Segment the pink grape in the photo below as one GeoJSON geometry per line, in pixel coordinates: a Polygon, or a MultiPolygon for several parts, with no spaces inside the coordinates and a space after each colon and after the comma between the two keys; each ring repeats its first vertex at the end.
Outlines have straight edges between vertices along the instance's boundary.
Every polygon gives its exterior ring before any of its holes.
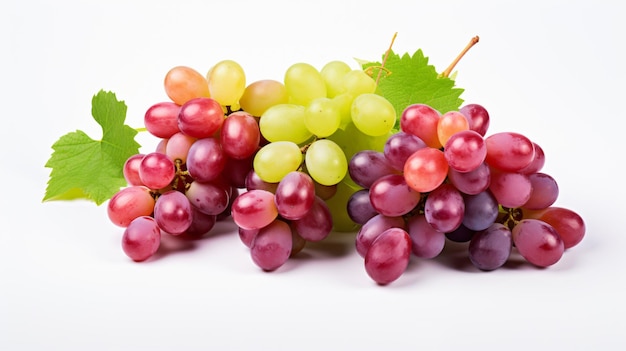
{"type": "Polygon", "coordinates": [[[226,157],[224,154],[219,141],[215,138],[203,138],[194,142],[189,149],[187,160],[187,169],[189,173],[196,181],[203,182],[209,182],[215,180],[221,174],[225,167],[226,161],[226,157]]]}
{"type": "Polygon", "coordinates": [[[245,246],[249,248],[252,247],[252,244],[260,229],[246,229],[239,227],[238,228],[238,235],[240,239],[245,246]]]}
{"type": "Polygon", "coordinates": [[[409,187],[403,175],[399,174],[392,174],[381,177],[373,183],[369,191],[369,195],[372,206],[377,212],[390,217],[396,217],[406,214],[415,208],[421,199],[421,193],[416,191],[409,187]]]}
{"type": "Polygon", "coordinates": [[[427,147],[425,143],[418,136],[400,131],[390,136],[385,143],[383,153],[389,164],[395,169],[399,171],[402,171],[406,161],[413,153],[419,149],[427,147]]]}
{"type": "Polygon", "coordinates": [[[532,190],[532,185],[528,176],[523,174],[517,173],[496,172],[491,174],[491,183],[489,189],[496,199],[503,207],[514,208],[522,207],[530,198],[532,190]]]}
{"type": "Polygon", "coordinates": [[[483,163],[473,170],[468,172],[459,172],[450,167],[448,171],[448,180],[460,191],[465,194],[474,195],[488,189],[491,182],[491,171],[488,165],[483,163]]]}
{"type": "Polygon", "coordinates": [[[165,148],[165,153],[174,163],[178,160],[184,164],[187,162],[187,157],[190,148],[197,139],[193,137],[186,135],[181,132],[179,132],[170,137],[167,142],[165,148]]]}
{"type": "Polygon", "coordinates": [[[160,102],[153,105],[147,110],[144,116],[144,124],[149,133],[157,137],[166,139],[169,138],[176,133],[180,132],[178,125],[178,117],[180,110],[180,106],[173,102],[165,101],[167,102],[160,102]]]}
{"type": "Polygon", "coordinates": [[[225,116],[221,106],[217,101],[211,98],[203,97],[198,97],[188,101],[181,106],[178,118],[178,126],[181,132],[187,135],[198,139],[211,137],[219,130],[223,123],[225,116]]]}
{"type": "Polygon", "coordinates": [[[179,235],[183,233],[191,226],[193,218],[192,209],[190,202],[184,194],[178,191],[171,190],[162,194],[158,197],[154,207],[154,217],[161,229],[166,232],[173,235],[179,235]]]}
{"type": "Polygon", "coordinates": [[[447,175],[449,166],[443,152],[438,149],[428,147],[418,150],[409,157],[404,167],[404,176],[408,185],[417,192],[429,192],[433,190],[443,183],[447,175]]]}
{"type": "Polygon", "coordinates": [[[425,220],[435,229],[442,232],[450,232],[458,228],[461,224],[464,218],[465,206],[463,198],[460,192],[452,184],[443,184],[428,194],[424,207],[425,220]]]}
{"type": "Polygon", "coordinates": [[[437,126],[441,115],[440,112],[425,104],[412,104],[405,108],[402,113],[400,119],[400,126],[402,131],[416,136],[426,143],[427,146],[437,149],[443,146],[442,145],[437,134],[437,126]]]}
{"type": "Polygon", "coordinates": [[[550,207],[545,210],[541,211],[539,215],[535,218],[551,225],[559,235],[563,241],[565,250],[566,249],[572,248],[581,242],[585,234],[586,228],[584,221],[580,215],[569,209],[561,207],[550,207]]]}
{"type": "Polygon", "coordinates": [[[463,173],[474,170],[480,166],[485,160],[487,153],[487,149],[482,136],[476,132],[471,130],[466,130],[453,134],[447,141],[444,148],[444,155],[448,163],[450,168],[463,173]]]}
{"type": "Polygon", "coordinates": [[[256,172],[252,168],[246,177],[245,182],[245,188],[248,190],[255,190],[255,189],[268,191],[272,193],[275,193],[279,183],[272,183],[266,182],[260,178],[256,172]]]}
{"type": "Polygon", "coordinates": [[[547,267],[554,264],[560,260],[564,251],[564,245],[563,241],[555,229],[550,225],[543,221],[535,219],[523,219],[515,225],[512,231],[512,236],[515,246],[521,255],[529,262],[540,267],[547,267]]]}
{"type": "Polygon", "coordinates": [[[125,163],[123,167],[123,174],[125,179],[129,185],[144,185],[139,175],[139,168],[142,161],[145,155],[143,154],[135,154],[137,155],[130,156],[125,163]]]}
{"type": "Polygon", "coordinates": [[[259,147],[260,139],[261,135],[258,123],[252,115],[244,112],[236,112],[231,114],[225,119],[220,132],[220,141],[225,154],[231,158],[240,159],[244,159],[253,155],[259,147]]]}
{"type": "Polygon", "coordinates": [[[278,210],[275,204],[274,198],[274,194],[268,191],[255,189],[245,192],[237,197],[233,203],[231,211],[234,222],[240,227],[247,229],[259,229],[268,225],[278,217],[278,210]]]}
{"type": "Polygon", "coordinates": [[[191,224],[184,233],[179,236],[189,239],[195,239],[200,238],[209,232],[214,226],[217,220],[217,216],[208,214],[202,212],[198,209],[192,205],[192,220],[191,224]]]}
{"type": "Polygon", "coordinates": [[[445,233],[434,229],[427,221],[424,215],[414,215],[407,222],[407,231],[410,236],[412,244],[412,252],[415,256],[426,259],[434,258],[442,252],[445,245],[446,238],[445,233]]]}
{"type": "Polygon", "coordinates": [[[306,173],[298,171],[293,171],[284,176],[278,185],[275,194],[275,202],[279,213],[284,219],[295,220],[301,218],[311,209],[315,201],[315,186],[312,178],[306,173]]]}
{"type": "Polygon", "coordinates": [[[391,228],[380,234],[372,243],[365,256],[365,269],[368,275],[377,283],[381,285],[386,285],[396,280],[403,274],[407,267],[410,259],[411,251],[411,239],[409,235],[405,230],[398,228],[391,228]]]}
{"type": "Polygon", "coordinates": [[[291,229],[288,224],[284,221],[277,219],[266,226],[260,229],[253,241],[250,249],[253,262],[265,271],[274,271],[283,265],[288,259],[291,253],[293,242],[291,229]]]}
{"type": "Polygon", "coordinates": [[[540,171],[543,167],[545,163],[545,154],[542,148],[537,144],[533,142],[534,150],[535,151],[533,159],[530,164],[519,171],[519,173],[528,174],[536,173],[540,171]]]}
{"type": "Polygon", "coordinates": [[[384,231],[391,228],[405,228],[405,223],[403,217],[390,217],[378,214],[366,222],[359,230],[356,236],[355,244],[356,244],[356,252],[364,258],[372,242],[384,231]]]}
{"type": "Polygon", "coordinates": [[[139,166],[139,177],[144,185],[151,189],[161,189],[167,187],[174,179],[176,172],[175,164],[165,155],[157,152],[153,152],[144,156],[139,166]]]}
{"type": "Polygon", "coordinates": [[[333,228],[333,220],[332,215],[328,206],[320,197],[315,197],[314,202],[309,211],[299,219],[292,221],[292,225],[293,227],[300,237],[307,241],[316,242],[325,239],[331,232],[333,228]]]}
{"type": "Polygon", "coordinates": [[[121,189],[109,200],[107,207],[107,214],[112,223],[121,227],[126,227],[136,218],[143,216],[150,216],[153,212],[155,201],[151,194],[150,189],[144,186],[132,186],[121,189]]]}
{"type": "Polygon", "coordinates": [[[146,260],[156,253],[160,245],[161,235],[161,231],[155,220],[149,216],[140,216],[133,220],[124,231],[122,238],[122,248],[125,254],[133,260],[138,262],[146,260]]]}
{"type": "Polygon", "coordinates": [[[534,144],[526,137],[520,134],[511,132],[500,132],[489,136],[485,140],[487,150],[486,161],[490,166],[505,172],[517,172],[528,166],[534,160],[534,144]]]}
{"type": "Polygon", "coordinates": [[[185,194],[193,206],[203,213],[210,215],[217,215],[224,211],[227,207],[229,202],[229,193],[224,187],[213,183],[202,183],[195,181],[190,184],[185,194]]]}
{"type": "Polygon", "coordinates": [[[490,123],[490,119],[488,111],[481,105],[477,104],[469,104],[462,106],[459,110],[468,120],[470,125],[470,129],[478,132],[481,136],[485,136],[488,129],[490,123]]]}

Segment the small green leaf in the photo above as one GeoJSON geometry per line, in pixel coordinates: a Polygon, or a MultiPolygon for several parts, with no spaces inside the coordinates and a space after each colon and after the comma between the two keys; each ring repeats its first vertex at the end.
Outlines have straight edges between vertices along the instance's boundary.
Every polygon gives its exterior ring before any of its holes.
{"type": "MultiPolygon", "coordinates": [[[[407,52],[402,56],[390,51],[378,84],[378,92],[390,101],[396,110],[397,117],[396,130],[399,126],[399,119],[404,109],[411,104],[420,103],[427,104],[443,113],[453,110],[458,110],[463,102],[460,96],[464,90],[456,87],[453,79],[439,76],[434,66],[428,64],[428,59],[420,49],[411,56],[407,52]]],[[[380,62],[370,62],[362,65],[364,70],[369,68],[375,80],[382,65],[380,62]]]]}
{"type": "Polygon", "coordinates": [[[102,128],[103,136],[101,141],[94,140],[80,130],[66,134],[52,145],[53,152],[45,167],[52,169],[43,201],[83,199],[89,199],[99,205],[109,199],[126,184],[123,174],[123,167],[126,160],[131,156],[138,153],[140,146],[134,139],[138,131],[124,124],[126,116],[127,107],[123,101],[118,101],[114,93],[101,91],[92,98],[92,115],[96,121],[102,128]]]}

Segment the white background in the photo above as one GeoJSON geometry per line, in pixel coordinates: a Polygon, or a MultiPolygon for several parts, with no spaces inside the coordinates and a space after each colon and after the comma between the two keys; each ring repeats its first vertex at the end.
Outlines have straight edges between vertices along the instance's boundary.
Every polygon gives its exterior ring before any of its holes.
{"type": "MultiPolygon", "coordinates": [[[[305,2],[249,1],[7,1],[0,5],[1,184],[0,201],[0,350],[403,350],[498,350],[616,350],[626,348],[624,329],[625,304],[624,161],[624,18],[626,8],[618,1],[327,1],[305,2]],[[386,287],[377,286],[365,273],[362,260],[353,249],[353,234],[335,235],[324,244],[310,248],[274,273],[263,273],[254,265],[229,222],[220,224],[209,239],[180,246],[168,241],[155,259],[139,264],[131,262],[120,249],[122,230],[109,223],[105,207],[83,201],[41,203],[50,171],[43,166],[51,154],[50,146],[63,134],[79,129],[98,139],[101,130],[90,116],[91,97],[101,89],[112,90],[128,105],[128,125],[142,127],[143,114],[150,105],[166,99],[161,80],[174,65],[188,65],[202,72],[221,59],[234,59],[244,66],[250,82],[264,78],[281,79],[287,66],[303,60],[319,68],[329,60],[342,59],[357,68],[354,58],[379,60],[395,32],[399,33],[393,49],[401,53],[422,49],[440,72],[475,34],[481,40],[458,65],[457,85],[465,90],[461,98],[487,106],[491,114],[490,132],[515,131],[526,135],[541,145],[548,156],[544,170],[558,180],[561,193],[557,204],[578,211],[587,223],[587,235],[580,245],[566,252],[560,263],[543,270],[516,261],[489,274],[470,267],[462,247],[448,247],[445,255],[432,261],[414,260],[401,278],[386,287]]],[[[145,133],[137,138],[146,150],[152,150],[156,140],[145,133]]]]}

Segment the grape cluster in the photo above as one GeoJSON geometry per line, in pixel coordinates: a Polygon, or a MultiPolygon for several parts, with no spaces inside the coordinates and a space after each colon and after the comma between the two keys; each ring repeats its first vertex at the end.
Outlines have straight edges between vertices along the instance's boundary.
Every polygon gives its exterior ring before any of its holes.
{"type": "Polygon", "coordinates": [[[252,261],[266,271],[276,270],[291,256],[302,250],[307,241],[321,241],[334,229],[339,230],[342,215],[349,220],[345,204],[354,190],[353,184],[348,184],[348,159],[356,152],[354,140],[361,147],[387,138],[395,122],[395,111],[390,102],[375,93],[376,82],[363,71],[352,69],[342,61],[331,61],[319,71],[310,64],[296,63],[287,69],[283,82],[272,80],[259,80],[247,85],[243,68],[232,60],[217,62],[205,76],[188,66],[173,67],[165,76],[164,87],[169,100],[156,103],[147,109],[144,119],[145,129],[160,140],[154,153],[133,155],[125,163],[123,173],[128,185],[112,197],[108,204],[108,216],[115,225],[125,228],[122,240],[122,249],[134,261],[145,261],[159,249],[161,234],[184,238],[199,238],[209,232],[217,221],[230,217],[238,227],[241,240],[250,249],[252,261]]]}
{"type": "Polygon", "coordinates": [[[476,104],[465,105],[458,111],[440,112],[425,104],[412,104],[401,113],[400,131],[388,138],[382,151],[363,150],[355,154],[349,163],[349,175],[362,189],[353,193],[347,204],[348,214],[356,223],[363,224],[356,235],[356,251],[363,257],[366,272],[378,284],[387,284],[397,279],[404,273],[412,256],[427,259],[436,257],[443,252],[446,241],[468,242],[468,258],[480,270],[491,271],[504,265],[514,249],[531,264],[541,267],[553,265],[561,258],[565,250],[578,244],[584,236],[585,226],[581,217],[573,211],[565,208],[553,206],[558,196],[558,186],[553,177],[541,171],[545,161],[545,154],[540,146],[521,134],[510,132],[500,132],[485,137],[489,124],[489,114],[483,106],[476,104]]]}

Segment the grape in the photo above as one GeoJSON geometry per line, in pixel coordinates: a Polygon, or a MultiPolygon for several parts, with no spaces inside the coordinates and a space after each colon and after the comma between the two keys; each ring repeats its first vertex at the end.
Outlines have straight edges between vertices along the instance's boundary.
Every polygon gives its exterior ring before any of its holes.
{"type": "Polygon", "coordinates": [[[517,173],[496,172],[491,174],[491,182],[489,189],[502,206],[510,208],[515,208],[523,206],[530,198],[532,189],[532,185],[528,176],[523,174],[517,173]]]}
{"type": "Polygon", "coordinates": [[[337,144],[330,140],[326,139],[321,139],[313,142],[306,151],[305,158],[305,163],[310,176],[318,183],[329,186],[339,183],[343,179],[347,173],[348,167],[348,163],[342,150],[337,144]]]}
{"type": "Polygon", "coordinates": [[[337,192],[337,184],[331,185],[323,185],[319,183],[314,181],[315,193],[318,196],[324,200],[327,200],[333,197],[337,192]]]}
{"type": "Polygon", "coordinates": [[[474,231],[478,231],[485,230],[494,223],[498,216],[499,210],[498,202],[492,194],[488,191],[484,191],[475,195],[464,195],[464,202],[465,206],[462,224],[466,227],[474,231]]]}
{"type": "Polygon", "coordinates": [[[278,214],[277,208],[275,204],[274,195],[270,192],[263,190],[250,190],[238,196],[233,202],[231,211],[234,222],[240,227],[247,229],[259,229],[268,225],[277,218],[278,214]]]}
{"type": "Polygon", "coordinates": [[[470,241],[473,236],[474,236],[476,232],[466,227],[462,224],[459,227],[453,231],[446,233],[445,234],[446,238],[454,242],[459,242],[461,243],[470,241]]]}
{"type": "Polygon", "coordinates": [[[341,121],[341,117],[340,112],[334,102],[331,99],[324,97],[313,99],[311,102],[305,109],[304,120],[306,128],[313,134],[320,138],[324,138],[330,136],[339,128],[341,121]]]}
{"type": "Polygon", "coordinates": [[[536,173],[540,171],[543,167],[545,162],[545,155],[543,149],[537,144],[533,142],[534,150],[534,155],[533,159],[530,164],[519,171],[519,173],[528,174],[536,173]]]}
{"type": "Polygon", "coordinates": [[[304,106],[308,105],[314,99],[327,96],[325,81],[319,71],[311,65],[306,63],[297,63],[290,66],[287,70],[284,77],[284,84],[291,99],[292,103],[304,106]]]}
{"type": "Polygon", "coordinates": [[[253,82],[245,88],[244,92],[239,101],[239,103],[242,109],[254,116],[259,117],[269,108],[275,105],[286,104],[289,102],[289,97],[286,89],[283,83],[275,80],[268,79],[253,82]]]}
{"type": "Polygon", "coordinates": [[[366,73],[363,70],[357,69],[347,72],[343,77],[343,83],[344,91],[353,96],[359,96],[365,94],[370,94],[375,93],[377,88],[376,81],[366,73]]]}
{"type": "Polygon", "coordinates": [[[164,85],[166,93],[171,100],[178,105],[182,105],[193,98],[206,97],[210,97],[207,80],[204,76],[192,68],[184,66],[176,66],[169,70],[166,75],[164,81],[164,85]]]}
{"type": "Polygon", "coordinates": [[[221,106],[217,101],[211,98],[195,98],[182,105],[178,117],[178,126],[181,132],[195,138],[207,138],[213,136],[219,130],[223,123],[225,116],[221,106]]]}
{"type": "Polygon", "coordinates": [[[412,242],[411,250],[413,254],[420,258],[429,259],[436,257],[442,252],[445,245],[446,236],[444,232],[439,231],[433,228],[427,221],[424,215],[417,215],[411,217],[407,222],[407,230],[412,242]]]}
{"type": "Polygon", "coordinates": [[[227,190],[220,186],[210,183],[204,183],[194,181],[189,186],[185,194],[191,204],[203,213],[210,215],[217,215],[223,212],[227,208],[229,201],[229,195],[227,190]]]}
{"type": "Polygon", "coordinates": [[[170,190],[160,195],[157,199],[154,208],[154,217],[160,228],[167,233],[174,235],[179,235],[185,232],[191,225],[193,217],[191,205],[186,196],[182,193],[174,190],[170,190]]]}
{"type": "Polygon", "coordinates": [[[378,213],[374,208],[370,200],[369,189],[362,189],[355,192],[350,198],[347,204],[347,210],[348,214],[353,221],[358,224],[364,224],[378,213]]]}
{"type": "Polygon", "coordinates": [[[249,172],[253,169],[253,165],[254,155],[244,159],[236,159],[227,157],[225,163],[224,168],[221,175],[231,186],[238,188],[246,188],[245,184],[246,178],[249,172]]]}
{"type": "Polygon", "coordinates": [[[184,164],[187,162],[187,158],[189,150],[197,138],[192,137],[179,132],[170,137],[166,145],[165,152],[169,159],[173,161],[180,160],[180,162],[184,164]]]}
{"type": "Polygon", "coordinates": [[[372,93],[358,95],[354,100],[351,107],[351,114],[354,125],[363,133],[370,136],[379,136],[387,134],[394,126],[396,119],[396,113],[392,104],[382,96],[372,93]]]}
{"type": "Polygon", "coordinates": [[[158,153],[166,154],[167,142],[168,144],[169,139],[161,139],[158,143],[155,149],[155,152],[160,152],[158,153]]]}
{"type": "Polygon", "coordinates": [[[351,108],[354,98],[351,94],[347,93],[343,93],[333,97],[331,100],[335,107],[340,117],[340,122],[339,129],[345,129],[347,125],[352,123],[351,108]]]}
{"type": "Polygon", "coordinates": [[[512,236],[515,246],[521,255],[529,262],[539,267],[547,267],[554,264],[560,260],[564,251],[564,244],[562,239],[553,227],[545,222],[535,219],[522,219],[512,230],[512,236]]]}
{"type": "Polygon", "coordinates": [[[510,132],[503,132],[490,135],[485,140],[487,150],[486,161],[490,166],[502,171],[509,172],[517,172],[528,166],[534,160],[534,144],[527,138],[521,134],[510,132]]]}
{"type": "Polygon", "coordinates": [[[550,206],[555,202],[558,196],[559,190],[558,186],[554,178],[547,174],[543,173],[533,173],[528,176],[531,184],[531,192],[530,197],[523,207],[527,209],[535,210],[548,208],[550,206]]]}
{"type": "Polygon", "coordinates": [[[284,219],[294,220],[302,218],[311,208],[315,200],[315,187],[312,178],[304,172],[294,171],[287,174],[279,183],[276,189],[275,196],[275,201],[278,212],[284,219]]]}
{"type": "Polygon", "coordinates": [[[411,240],[409,234],[401,228],[390,228],[379,235],[372,243],[365,256],[365,269],[368,275],[377,283],[381,285],[389,284],[399,278],[406,269],[410,260],[411,250],[411,240]]]}
{"type": "Polygon", "coordinates": [[[442,151],[429,147],[416,150],[407,160],[404,167],[404,174],[407,184],[417,192],[429,192],[435,189],[442,184],[446,177],[448,172],[448,164],[442,151]]]}
{"type": "Polygon", "coordinates": [[[142,161],[145,155],[143,154],[137,154],[129,157],[125,162],[123,169],[123,174],[125,179],[129,185],[144,185],[139,175],[139,168],[142,161]]]}
{"type": "Polygon", "coordinates": [[[482,106],[478,104],[468,104],[461,107],[459,111],[461,113],[468,119],[471,130],[475,131],[481,135],[481,136],[485,136],[489,126],[490,122],[490,118],[487,110],[482,106]]]}
{"type": "Polygon", "coordinates": [[[327,200],[326,201],[332,215],[333,221],[333,230],[340,232],[351,232],[357,229],[358,225],[349,218],[346,205],[353,193],[361,188],[349,179],[351,177],[346,177],[341,182],[337,184],[335,195],[327,200]]]}
{"type": "Polygon", "coordinates": [[[320,71],[321,76],[325,84],[326,88],[326,94],[330,99],[345,92],[344,79],[345,75],[352,70],[348,64],[342,61],[330,61],[324,65],[320,71]]]}
{"type": "Polygon", "coordinates": [[[432,148],[438,149],[443,146],[440,142],[438,137],[437,130],[438,122],[441,115],[437,110],[425,104],[412,104],[404,109],[400,118],[400,127],[402,131],[417,136],[426,143],[426,145],[432,148]]]}
{"type": "Polygon", "coordinates": [[[292,142],[286,141],[279,141],[270,143],[262,147],[255,156],[253,163],[254,170],[263,181],[270,183],[277,183],[287,174],[298,169],[302,162],[302,153],[298,145],[292,142]],[[282,160],[278,164],[276,160],[282,160]]]}
{"type": "Polygon", "coordinates": [[[193,143],[189,150],[187,162],[187,168],[191,176],[196,180],[202,182],[209,182],[216,179],[224,169],[226,161],[226,157],[223,152],[219,141],[214,138],[202,138],[204,139],[199,139],[193,143]]]}
{"type": "Polygon", "coordinates": [[[293,243],[291,230],[288,224],[282,220],[276,219],[266,226],[262,227],[254,239],[250,248],[252,259],[256,265],[266,271],[272,271],[277,269],[283,265],[288,259],[291,253],[293,243]]]}
{"type": "Polygon", "coordinates": [[[465,205],[461,194],[452,184],[443,184],[429,193],[424,206],[424,212],[427,222],[436,230],[443,232],[450,232],[458,228],[462,222],[464,217],[465,205]]]}
{"type": "Polygon", "coordinates": [[[464,115],[457,111],[450,111],[445,113],[439,118],[437,126],[437,134],[439,141],[440,145],[445,145],[451,136],[458,132],[469,130],[469,123],[464,115]]]}
{"type": "Polygon", "coordinates": [[[476,132],[471,130],[466,130],[453,134],[447,141],[444,148],[444,155],[448,163],[450,168],[463,173],[477,169],[484,162],[487,153],[487,149],[482,136],[476,132]]]}
{"type": "Polygon", "coordinates": [[[314,242],[323,240],[331,233],[333,226],[333,218],[327,205],[321,198],[315,196],[313,204],[308,212],[298,219],[293,221],[293,227],[300,237],[308,241],[314,242]]]}
{"type": "Polygon", "coordinates": [[[540,212],[535,218],[548,224],[554,228],[561,238],[566,249],[572,248],[582,241],[586,230],[585,224],[581,216],[574,211],[561,207],[550,207],[545,210],[540,212]]]}
{"type": "Polygon", "coordinates": [[[512,248],[512,241],[511,232],[505,225],[498,223],[494,223],[486,229],[476,233],[471,239],[468,250],[470,260],[474,266],[482,270],[487,271],[495,270],[505,264],[511,254],[512,248]]]}
{"type": "Polygon", "coordinates": [[[140,216],[131,221],[124,231],[122,239],[122,248],[125,254],[133,260],[138,262],[146,260],[155,254],[160,245],[161,231],[155,220],[149,216],[140,216]]]}
{"type": "Polygon", "coordinates": [[[121,227],[127,227],[131,221],[138,217],[145,216],[150,216],[153,212],[155,201],[150,192],[150,189],[144,186],[131,186],[122,189],[115,194],[109,201],[107,207],[107,214],[112,223],[121,227]]]}
{"type": "Polygon", "coordinates": [[[491,171],[487,164],[483,163],[472,171],[462,173],[455,170],[450,167],[448,171],[448,179],[457,189],[463,193],[471,195],[475,195],[483,191],[488,189],[491,182],[491,171]]]}
{"type": "Polygon", "coordinates": [[[170,184],[173,181],[176,174],[176,169],[174,163],[164,154],[156,152],[152,152],[143,157],[139,166],[138,172],[141,183],[151,189],[159,189],[164,188],[170,184]]]}
{"type": "Polygon", "coordinates": [[[238,228],[238,234],[240,239],[245,246],[249,248],[252,247],[252,244],[255,238],[258,234],[260,230],[261,229],[246,229],[239,227],[238,228]]]}
{"type": "Polygon", "coordinates": [[[386,159],[391,166],[398,171],[402,171],[407,159],[416,151],[426,147],[426,144],[417,136],[400,131],[390,136],[385,144],[383,152],[386,159]]]}
{"type": "Polygon", "coordinates": [[[230,60],[223,60],[213,65],[207,73],[206,77],[211,98],[215,99],[221,106],[238,106],[246,87],[246,79],[244,70],[237,62],[230,60]]]}
{"type": "Polygon", "coordinates": [[[180,237],[190,239],[195,239],[200,238],[211,230],[214,226],[217,220],[217,216],[204,213],[194,206],[192,206],[192,221],[189,227],[185,232],[180,235],[180,237]]]}
{"type": "Polygon", "coordinates": [[[357,253],[363,257],[365,257],[373,241],[383,232],[391,228],[405,228],[405,223],[403,217],[390,217],[379,214],[369,220],[361,227],[357,233],[355,242],[357,253]]]}
{"type": "Polygon", "coordinates": [[[313,135],[306,126],[305,121],[305,107],[300,105],[292,104],[275,105],[267,109],[260,118],[259,123],[260,131],[264,138],[271,142],[284,141],[289,141],[296,144],[300,144],[310,139],[313,135]]]}
{"type": "Polygon", "coordinates": [[[392,174],[380,178],[374,182],[369,190],[370,201],[373,207],[377,212],[386,216],[393,217],[401,216],[408,213],[415,208],[421,199],[421,193],[417,192],[407,185],[403,175],[397,174],[392,174]]]}
{"type": "Polygon", "coordinates": [[[244,159],[254,155],[258,149],[261,137],[259,126],[255,118],[250,114],[243,112],[236,112],[231,114],[224,121],[220,133],[220,142],[224,153],[229,157],[237,159],[244,159]]]}
{"type": "Polygon", "coordinates": [[[279,183],[271,183],[263,181],[253,169],[249,171],[249,172],[245,180],[245,188],[248,190],[252,190],[256,189],[265,190],[270,192],[275,193],[279,183]]]}
{"type": "Polygon", "coordinates": [[[353,181],[364,188],[370,188],[376,180],[386,175],[397,173],[383,153],[372,150],[362,150],[354,155],[349,162],[349,173],[353,181]]]}
{"type": "Polygon", "coordinates": [[[147,130],[153,135],[159,138],[169,138],[176,133],[180,131],[178,125],[178,117],[180,109],[180,106],[172,102],[160,102],[151,106],[146,112],[144,118],[144,124],[147,130]]]}
{"type": "Polygon", "coordinates": [[[303,250],[306,245],[306,240],[300,236],[294,228],[293,225],[290,225],[292,237],[292,246],[290,254],[290,257],[293,257],[303,250]]]}

